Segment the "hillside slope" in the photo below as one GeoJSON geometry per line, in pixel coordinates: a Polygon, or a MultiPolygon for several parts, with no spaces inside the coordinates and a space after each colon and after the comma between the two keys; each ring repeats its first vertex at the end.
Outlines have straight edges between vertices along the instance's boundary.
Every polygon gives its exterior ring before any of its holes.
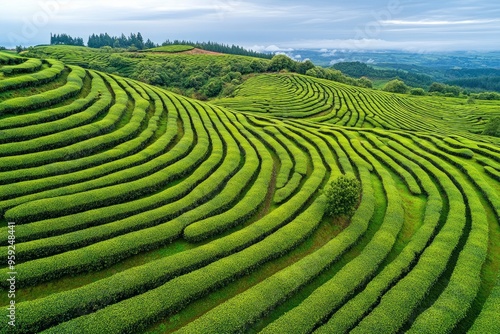
{"type": "MultiPolygon", "coordinates": [[[[271,89],[262,84],[252,92],[251,80],[240,91],[241,97],[212,104],[190,99],[140,82],[50,60],[14,60],[2,55],[0,65],[0,168],[1,247],[7,252],[8,222],[15,223],[16,263],[16,329],[18,333],[226,333],[237,332],[288,333],[332,333],[451,332],[494,333],[500,328],[498,312],[500,253],[500,148],[495,138],[476,134],[482,127],[474,117],[488,118],[496,107],[479,105],[469,124],[464,112],[441,120],[432,107],[440,100],[406,99],[362,90],[350,93],[350,87],[287,75],[256,77],[272,84],[271,89]],[[363,195],[352,219],[332,219],[324,216],[325,198],[321,190],[330,181],[345,173],[354,174],[362,182],[363,195]]],[[[6,308],[10,301],[3,280],[0,305],[6,308]]],[[[1,268],[4,278],[13,269],[1,268]]],[[[3,321],[0,332],[9,330],[3,321]]]]}
{"type": "Polygon", "coordinates": [[[398,130],[420,131],[450,135],[458,134],[475,140],[500,143],[496,138],[474,135],[482,133],[490,120],[500,116],[500,102],[478,101],[474,104],[467,104],[465,99],[436,97],[417,97],[404,94],[396,94],[350,86],[332,81],[293,74],[276,74],[274,75],[259,75],[252,77],[239,87],[232,98],[219,99],[214,103],[242,112],[263,113],[276,117],[305,119],[319,123],[361,128],[374,128],[398,130]]]}

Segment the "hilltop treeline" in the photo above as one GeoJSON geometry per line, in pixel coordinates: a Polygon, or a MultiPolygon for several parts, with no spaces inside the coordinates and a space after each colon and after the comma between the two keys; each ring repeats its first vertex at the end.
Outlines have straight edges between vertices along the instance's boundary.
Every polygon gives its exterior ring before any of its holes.
{"type": "Polygon", "coordinates": [[[93,34],[89,37],[87,45],[92,48],[99,48],[108,46],[114,48],[135,48],[139,50],[147,49],[159,46],[153,42],[148,38],[145,42],[143,37],[139,31],[137,34],[132,33],[127,37],[122,33],[120,37],[115,36],[111,36],[107,33],[93,34]]]}
{"type": "Polygon", "coordinates": [[[84,42],[83,38],[78,37],[74,38],[69,35],[62,33],[64,34],[51,34],[50,39],[50,44],[53,45],[67,45],[84,46],[84,42]]]}
{"type": "MultiPolygon", "coordinates": [[[[87,46],[93,48],[109,47],[114,48],[124,48],[130,51],[150,49],[161,46],[153,42],[149,38],[145,41],[141,33],[139,31],[137,34],[132,33],[128,36],[122,33],[121,36],[112,36],[107,33],[93,34],[88,38],[87,46]]],[[[160,45],[162,46],[175,45],[188,45],[205,50],[210,51],[228,54],[247,56],[267,59],[271,59],[273,55],[246,49],[240,46],[224,44],[210,41],[206,42],[195,42],[184,40],[167,40],[160,45]]],[[[51,45],[73,45],[84,46],[83,38],[78,37],[74,38],[66,34],[56,35],[51,35],[51,45]]]]}
{"type": "Polygon", "coordinates": [[[273,56],[272,54],[268,54],[257,52],[252,50],[248,50],[240,46],[234,45],[228,45],[215,42],[195,42],[183,40],[176,40],[172,41],[168,40],[161,44],[162,46],[175,45],[188,45],[205,50],[210,51],[222,53],[254,57],[267,59],[271,59],[273,56]]]}

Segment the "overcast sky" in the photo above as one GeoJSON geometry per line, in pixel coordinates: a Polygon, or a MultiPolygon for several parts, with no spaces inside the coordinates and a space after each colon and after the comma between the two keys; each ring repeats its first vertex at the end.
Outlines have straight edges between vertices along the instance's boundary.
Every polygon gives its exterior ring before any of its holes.
{"type": "Polygon", "coordinates": [[[48,43],[50,33],[67,33],[75,37],[83,37],[86,43],[89,34],[105,32],[114,35],[140,31],[144,37],[160,43],[168,39],[186,39],[196,41],[213,41],[236,44],[257,49],[316,48],[371,49],[399,49],[421,51],[450,50],[500,50],[500,0],[434,0],[430,1],[396,0],[355,0],[339,1],[301,0],[274,1],[254,0],[143,0],[137,1],[115,0],[22,0],[2,2],[0,14],[0,46],[31,45],[48,43]]]}

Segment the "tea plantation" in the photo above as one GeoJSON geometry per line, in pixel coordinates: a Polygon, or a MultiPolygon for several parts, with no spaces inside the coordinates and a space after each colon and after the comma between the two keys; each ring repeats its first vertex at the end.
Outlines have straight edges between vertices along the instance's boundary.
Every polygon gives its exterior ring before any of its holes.
{"type": "MultiPolygon", "coordinates": [[[[295,74],[264,74],[251,77],[235,91],[235,97],[201,102],[137,81],[48,59],[23,58],[0,52],[0,190],[1,246],[7,259],[9,223],[15,223],[16,289],[16,333],[467,333],[500,333],[500,139],[482,134],[489,121],[500,115],[500,103],[487,100],[469,106],[462,98],[412,97],[366,89],[295,74]],[[342,174],[356,175],[362,186],[362,195],[353,217],[325,216],[326,198],[321,189],[342,174]]],[[[0,305],[7,310],[9,281],[1,279],[0,305]]],[[[1,270],[2,277],[9,278],[6,259],[1,270]]],[[[3,320],[0,333],[9,333],[9,326],[3,320]]]]}

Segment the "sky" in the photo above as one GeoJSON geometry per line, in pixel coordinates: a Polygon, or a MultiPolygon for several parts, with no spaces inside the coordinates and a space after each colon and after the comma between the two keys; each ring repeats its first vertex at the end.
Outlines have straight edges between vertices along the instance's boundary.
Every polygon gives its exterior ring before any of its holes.
{"type": "Polygon", "coordinates": [[[477,51],[500,50],[500,0],[431,0],[361,0],[339,1],[301,0],[274,1],[254,0],[143,0],[137,1],[115,0],[23,0],[3,2],[0,13],[0,46],[12,47],[18,45],[28,46],[49,43],[50,33],[67,33],[74,37],[83,37],[85,42],[91,33],[127,34],[140,32],[144,37],[160,44],[167,39],[183,39],[195,41],[212,41],[229,44],[235,44],[256,50],[284,51],[303,48],[376,50],[381,49],[420,51],[445,51],[460,50],[477,51]]]}

